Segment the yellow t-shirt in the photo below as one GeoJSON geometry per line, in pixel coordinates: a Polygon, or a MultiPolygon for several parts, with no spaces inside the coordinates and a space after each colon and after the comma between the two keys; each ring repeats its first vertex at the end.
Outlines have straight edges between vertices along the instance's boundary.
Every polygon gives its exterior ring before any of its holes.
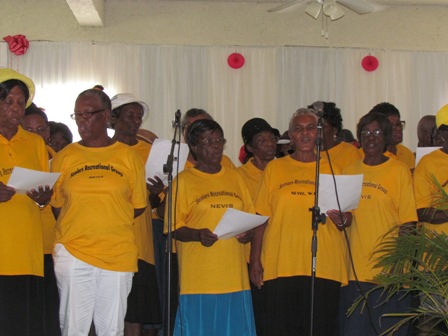
{"type": "Polygon", "coordinates": [[[50,146],[48,144],[46,147],[49,155],[49,159],[51,160],[56,154],[55,150],[50,146]]]}
{"type": "MultiPolygon", "coordinates": [[[[263,171],[256,167],[253,163],[251,159],[243,165],[235,169],[242,177],[250,193],[252,200],[254,200],[259,187],[263,172],[263,171]]],[[[246,259],[249,264],[250,261],[250,255],[251,243],[247,243],[245,246],[246,259]]]]}
{"type": "MultiPolygon", "coordinates": [[[[397,154],[396,155],[388,151],[387,151],[383,154],[387,157],[397,159],[407,165],[411,171],[415,168],[415,155],[406,147],[403,145],[400,144],[396,145],[397,150],[397,154]]],[[[363,160],[364,156],[364,153],[362,148],[360,148],[359,151],[363,160]]]]}
{"type": "Polygon", "coordinates": [[[145,208],[147,203],[144,166],[141,159],[135,151],[128,146],[119,142],[116,142],[110,146],[98,148],[86,147],[76,143],[67,146],[56,155],[52,162],[52,171],[61,172],[61,176],[56,184],[51,205],[62,210],[57,221],[55,243],[62,243],[70,253],[77,258],[93,266],[108,270],[115,271],[133,272],[137,271],[137,247],[135,241],[133,225],[134,219],[134,209],[145,208]]]}
{"type": "MultiPolygon", "coordinates": [[[[414,189],[417,209],[435,207],[434,202],[440,194],[440,191],[433,181],[434,177],[444,189],[446,191],[448,191],[448,155],[439,149],[434,151],[429,154],[424,156],[419,162],[414,172],[414,189]]],[[[443,224],[435,224],[425,223],[424,225],[429,229],[448,234],[448,222],[443,224]]]]}
{"type": "MultiPolygon", "coordinates": [[[[43,244],[41,215],[38,206],[25,194],[16,194],[9,201],[0,203],[1,232],[0,239],[0,275],[30,275],[43,276],[43,244]]],[[[6,185],[15,166],[42,171],[48,171],[48,153],[41,137],[35,134],[25,131],[19,125],[18,132],[9,141],[0,134],[0,181],[6,185]]]]}
{"type": "MultiPolygon", "coordinates": [[[[411,173],[408,166],[396,159],[390,158],[385,163],[375,166],[369,166],[360,161],[348,167],[343,172],[349,175],[364,174],[361,199],[357,209],[353,211],[353,220],[350,229],[350,243],[353,260],[358,279],[362,281],[372,282],[373,278],[382,270],[374,267],[376,260],[380,255],[372,255],[386,234],[395,226],[409,222],[413,222],[417,220],[411,173]]],[[[350,268],[350,280],[355,280],[351,266],[350,268]]]]}
{"type": "MultiPolygon", "coordinates": [[[[314,204],[315,178],[315,162],[307,163],[297,161],[287,155],[286,157],[272,161],[266,166],[255,202],[255,209],[260,215],[270,216],[263,239],[261,259],[264,270],[264,281],[281,277],[298,276],[311,276],[311,243],[313,234],[312,225],[312,214],[309,210],[314,204]]],[[[342,234],[331,221],[328,217],[326,225],[319,224],[317,233],[318,243],[316,277],[337,281],[343,283],[347,283],[347,270],[345,245],[342,234]]],[[[330,174],[330,166],[323,156],[321,160],[320,172],[324,174],[330,174]]],[[[334,174],[339,174],[341,170],[337,165],[333,164],[334,174]]]]}
{"type": "Polygon", "coordinates": [[[256,167],[252,162],[252,158],[247,162],[241,166],[236,169],[238,173],[242,176],[245,183],[250,193],[253,200],[254,200],[262,178],[263,171],[256,167]]]}
{"type": "MultiPolygon", "coordinates": [[[[207,228],[213,232],[218,223],[228,208],[254,213],[254,207],[249,193],[240,175],[233,169],[222,167],[221,171],[215,174],[204,173],[194,168],[185,170],[179,174],[173,182],[173,190],[178,190],[177,199],[173,195],[173,231],[184,226],[195,229],[207,228]]],[[[238,242],[236,237],[224,240],[219,240],[210,247],[205,247],[199,242],[176,242],[179,265],[180,294],[215,294],[235,292],[250,289],[249,282],[247,264],[245,257],[244,245],[238,242]]]]}
{"type": "MultiPolygon", "coordinates": [[[[134,232],[136,240],[138,251],[138,259],[144,260],[144,261],[153,265],[155,264],[154,253],[153,237],[152,226],[152,210],[150,205],[148,200],[147,205],[147,206],[143,214],[134,219],[134,232]]],[[[143,164],[145,165],[149,155],[152,145],[139,139],[137,144],[131,147],[137,152],[142,160],[143,164]]],[[[149,200],[149,193],[147,190],[147,198],[145,199],[149,200]]]]}
{"type": "MultiPolygon", "coordinates": [[[[347,166],[357,161],[363,159],[358,149],[353,145],[346,142],[342,142],[328,150],[328,154],[329,154],[332,165],[334,164],[338,165],[342,169],[347,166]]],[[[324,150],[321,154],[326,159],[328,160],[327,154],[324,150]]]]}

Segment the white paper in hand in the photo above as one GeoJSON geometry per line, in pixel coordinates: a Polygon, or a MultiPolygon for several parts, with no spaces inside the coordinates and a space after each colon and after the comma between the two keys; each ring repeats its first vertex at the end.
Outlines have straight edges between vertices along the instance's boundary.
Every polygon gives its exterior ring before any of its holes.
{"type": "Polygon", "coordinates": [[[33,170],[28,169],[20,167],[15,167],[10,177],[7,185],[16,189],[16,192],[20,194],[24,194],[28,191],[34,188],[34,189],[38,190],[38,187],[41,186],[45,187],[47,185],[52,189],[60,175],[60,173],[52,173],[33,170]]]}
{"type": "MultiPolygon", "coordinates": [[[[147,161],[145,167],[146,175],[146,179],[156,176],[160,178],[167,187],[168,184],[167,182],[168,176],[164,173],[163,168],[164,164],[166,164],[169,153],[170,154],[172,142],[170,140],[156,139],[153,144],[147,161]]],[[[187,144],[181,143],[180,146],[180,154],[179,151],[179,144],[176,144],[174,149],[173,156],[173,173],[172,171],[173,179],[177,174],[177,167],[179,163],[179,173],[183,170],[189,154],[189,149],[187,144]]]]}
{"type": "MultiPolygon", "coordinates": [[[[355,209],[357,208],[361,197],[363,174],[358,175],[335,175],[338,194],[340,205],[343,212],[355,209]]],[[[329,174],[320,174],[319,193],[319,206],[322,213],[325,213],[329,210],[335,209],[338,210],[338,206],[336,196],[333,176],[329,174]]]]}
{"type": "Polygon", "coordinates": [[[234,209],[227,209],[225,213],[216,227],[213,233],[217,235],[219,239],[228,239],[261,225],[267,221],[269,217],[265,216],[261,216],[248,213],[234,209]]]}

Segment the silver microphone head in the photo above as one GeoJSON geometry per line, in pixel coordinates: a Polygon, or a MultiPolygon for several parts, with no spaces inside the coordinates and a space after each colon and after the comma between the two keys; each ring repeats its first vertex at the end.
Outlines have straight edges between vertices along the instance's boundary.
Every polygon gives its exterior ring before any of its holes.
{"type": "Polygon", "coordinates": [[[324,112],[324,103],[321,101],[317,101],[312,104],[313,109],[316,111],[316,112],[318,116],[322,117],[322,116],[324,112]]]}

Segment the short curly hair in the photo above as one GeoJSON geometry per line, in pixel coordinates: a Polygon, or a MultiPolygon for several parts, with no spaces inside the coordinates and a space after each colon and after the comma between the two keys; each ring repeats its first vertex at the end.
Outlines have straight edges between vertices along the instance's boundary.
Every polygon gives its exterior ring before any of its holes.
{"type": "MultiPolygon", "coordinates": [[[[326,120],[332,127],[336,128],[338,133],[343,129],[343,120],[341,115],[341,111],[337,106],[336,108],[336,103],[332,102],[322,102],[323,106],[323,113],[322,118],[326,120]]],[[[313,104],[308,106],[308,108],[314,109],[314,106],[316,103],[313,104]]]]}
{"type": "Polygon", "coordinates": [[[400,117],[400,113],[398,109],[392,104],[387,102],[381,102],[373,107],[370,111],[369,113],[379,113],[387,117],[392,116],[396,116],[400,117]]]}

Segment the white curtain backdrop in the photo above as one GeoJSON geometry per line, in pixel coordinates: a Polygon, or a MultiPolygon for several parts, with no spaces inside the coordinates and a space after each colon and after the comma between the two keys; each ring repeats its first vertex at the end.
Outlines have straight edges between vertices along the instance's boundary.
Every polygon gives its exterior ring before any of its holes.
{"type": "Polygon", "coordinates": [[[79,139],[75,124],[69,117],[73,110],[75,98],[80,92],[97,84],[103,85],[110,96],[120,92],[131,92],[150,105],[150,117],[144,121],[143,127],[151,130],[163,138],[172,139],[171,121],[178,108],[183,113],[194,106],[205,109],[222,125],[227,139],[226,152],[238,166],[237,154],[242,143],[240,130],[245,121],[256,116],[263,117],[282,132],[287,129],[290,116],[298,108],[307,106],[317,100],[334,101],[341,109],[345,126],[355,133],[357,121],[378,102],[387,101],[396,105],[407,124],[403,143],[414,150],[417,143],[416,128],[419,119],[425,114],[435,114],[440,107],[448,103],[448,53],[438,52],[420,52],[298,47],[204,47],[77,43],[32,42],[28,51],[24,56],[9,55],[8,65],[31,77],[36,83],[36,104],[45,109],[50,119],[68,124],[73,131],[75,138],[79,139]],[[379,68],[373,72],[366,72],[361,66],[362,58],[370,54],[379,58],[379,68]],[[245,65],[239,69],[229,68],[227,58],[232,52],[239,52],[245,56],[245,65]]]}

